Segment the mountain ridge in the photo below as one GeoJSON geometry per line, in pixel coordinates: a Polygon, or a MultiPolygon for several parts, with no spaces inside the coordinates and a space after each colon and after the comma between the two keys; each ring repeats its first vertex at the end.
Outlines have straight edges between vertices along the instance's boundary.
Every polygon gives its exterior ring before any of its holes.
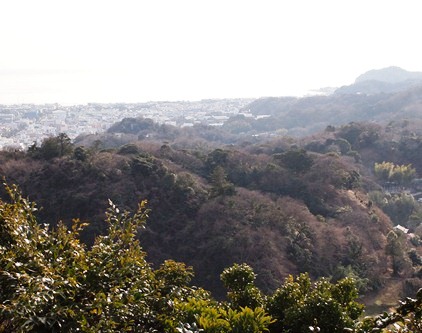
{"type": "Polygon", "coordinates": [[[410,80],[422,80],[422,72],[408,71],[397,66],[392,66],[379,69],[373,69],[366,72],[358,76],[355,81],[355,84],[366,81],[378,81],[382,82],[393,83],[392,84],[410,80]]]}
{"type": "Polygon", "coordinates": [[[371,95],[383,93],[394,93],[409,89],[422,84],[422,72],[416,72],[408,71],[396,66],[391,66],[386,68],[370,70],[358,76],[353,84],[340,87],[333,93],[338,94],[362,94],[371,95]]]}

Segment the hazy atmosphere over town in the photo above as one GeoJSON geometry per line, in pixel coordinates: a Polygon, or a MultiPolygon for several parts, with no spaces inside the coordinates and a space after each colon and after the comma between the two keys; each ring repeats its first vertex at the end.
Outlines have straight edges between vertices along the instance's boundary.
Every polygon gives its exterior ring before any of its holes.
{"type": "Polygon", "coordinates": [[[4,180],[0,190],[0,333],[33,332],[307,333],[312,332],[393,333],[422,332],[422,61],[420,5],[417,1],[314,1],[102,0],[18,0],[0,2],[0,176],[4,180]]]}

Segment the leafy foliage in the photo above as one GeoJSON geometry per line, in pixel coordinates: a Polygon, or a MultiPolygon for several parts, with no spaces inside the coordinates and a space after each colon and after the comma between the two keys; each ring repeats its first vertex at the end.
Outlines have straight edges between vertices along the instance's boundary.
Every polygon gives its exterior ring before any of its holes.
{"type": "Polygon", "coordinates": [[[348,277],[332,284],[326,278],[312,282],[308,274],[302,274],[297,277],[289,276],[275,293],[265,296],[254,284],[256,274],[248,264],[237,264],[225,269],[221,275],[221,280],[228,289],[228,301],[216,302],[206,290],[188,286],[194,274],[192,268],[172,260],[166,261],[155,271],[148,262],[136,236],[139,229],[144,227],[149,212],[144,201],[140,203],[135,213],[122,212],[111,202],[106,214],[108,234],[97,237],[92,247],[88,248],[79,241],[79,234],[86,224],[75,219],[70,230],[62,224],[53,229],[39,224],[34,216],[36,206],[21,196],[17,186],[5,186],[12,202],[0,201],[0,332],[209,332],[214,333],[307,332],[317,330],[324,332],[342,332],[346,329],[356,333],[374,332],[373,328],[386,328],[385,332],[417,332],[421,327],[421,290],[415,299],[407,298],[393,313],[358,321],[363,309],[362,305],[356,302],[358,295],[354,280],[348,277]]]}
{"type": "Polygon", "coordinates": [[[313,160],[311,156],[309,156],[305,150],[292,149],[284,153],[278,154],[273,155],[274,159],[280,162],[284,166],[295,173],[303,173],[309,170],[313,163],[313,160]]]}
{"type": "Polygon", "coordinates": [[[394,183],[398,185],[408,185],[412,180],[415,176],[416,170],[412,168],[411,164],[407,165],[396,165],[393,163],[385,161],[381,163],[375,163],[374,170],[376,176],[380,179],[385,182],[390,182],[394,183]]]}
{"type": "Polygon", "coordinates": [[[357,290],[352,279],[347,278],[339,281],[335,284],[331,284],[325,279],[312,283],[308,274],[301,274],[296,278],[289,276],[281,287],[268,299],[268,311],[271,316],[278,320],[271,327],[271,332],[309,332],[309,327],[314,327],[319,329],[323,332],[343,332],[344,328],[353,327],[355,321],[361,314],[363,309],[362,305],[356,302],[357,295],[357,290]]]}
{"type": "Polygon", "coordinates": [[[412,216],[418,218],[417,214],[421,214],[421,208],[413,196],[406,193],[397,193],[393,194],[387,193],[385,194],[378,191],[374,191],[369,193],[370,199],[387,214],[395,225],[401,225],[408,226],[412,216]]]}
{"type": "Polygon", "coordinates": [[[48,160],[53,158],[60,157],[71,154],[73,150],[73,146],[70,139],[67,134],[61,133],[54,137],[49,137],[43,140],[40,147],[37,147],[35,143],[31,146],[29,150],[32,155],[37,158],[42,158],[48,160]]]}
{"type": "MultiPolygon", "coordinates": [[[[192,283],[208,288],[219,300],[227,295],[218,278],[222,270],[236,262],[250,264],[257,274],[256,284],[264,293],[272,293],[287,275],[308,271],[313,279],[331,275],[335,281],[348,276],[357,279],[361,291],[380,290],[394,278],[391,264],[392,258],[387,252],[387,235],[393,224],[400,223],[417,235],[421,235],[421,205],[409,195],[383,193],[380,201],[368,200],[367,191],[382,190],[373,176],[374,163],[387,160],[397,166],[410,164],[421,170],[418,154],[421,141],[413,123],[393,123],[385,129],[373,124],[355,123],[335,127],[324,133],[299,140],[282,136],[285,131],[280,128],[276,137],[244,136],[241,145],[216,146],[225,131],[199,127],[189,130],[159,126],[146,119],[124,121],[106,136],[91,136],[97,140],[92,147],[70,147],[74,151],[48,159],[40,155],[40,146],[26,152],[0,152],[1,173],[20,187],[43,208],[36,212],[37,218],[55,229],[60,219],[69,229],[73,216],[91,223],[81,231],[81,240],[89,246],[93,246],[96,236],[108,234],[104,214],[108,197],[124,210],[136,211],[138,198],[146,198],[151,209],[148,226],[138,237],[155,268],[168,258],[196,267],[192,283]],[[358,241],[354,246],[345,235],[350,228],[358,241]],[[214,138],[212,142],[197,139],[205,133],[214,138]]],[[[399,272],[406,294],[411,296],[421,283],[420,266],[415,259],[411,270],[405,265],[399,272]]],[[[404,254],[414,248],[420,255],[419,238],[403,239],[404,254]]],[[[275,119],[266,119],[259,125],[265,127],[275,119]]],[[[251,128],[256,124],[251,118],[251,128]]]]}
{"type": "Polygon", "coordinates": [[[228,195],[232,195],[236,192],[235,191],[234,185],[227,180],[227,177],[224,170],[221,166],[217,166],[213,171],[211,175],[211,182],[212,186],[211,193],[212,196],[228,195]]]}
{"type": "Polygon", "coordinates": [[[76,219],[70,231],[62,224],[50,233],[48,226],[42,227],[38,225],[33,215],[35,207],[22,197],[14,186],[7,189],[12,199],[12,204],[1,202],[1,226],[3,243],[1,249],[1,283],[2,289],[0,315],[2,322],[10,322],[17,331],[73,331],[82,330],[87,332],[110,331],[123,331],[143,327],[151,321],[151,298],[154,290],[151,284],[152,270],[146,262],[138,241],[134,239],[138,227],[142,227],[147,216],[145,202],[141,203],[137,212],[132,217],[127,213],[121,213],[112,203],[107,215],[107,221],[109,225],[109,235],[98,237],[92,249],[88,250],[78,241],[78,235],[84,225],[76,219]]]}
{"type": "Polygon", "coordinates": [[[407,268],[408,270],[410,267],[410,261],[406,253],[405,237],[403,233],[399,232],[397,233],[392,230],[387,235],[387,240],[386,253],[391,257],[393,274],[397,276],[407,268]]]}
{"type": "Polygon", "coordinates": [[[228,297],[231,303],[235,308],[244,307],[249,307],[254,308],[263,305],[263,298],[259,289],[254,286],[254,281],[256,276],[251,267],[245,264],[239,265],[235,264],[231,267],[225,269],[221,275],[221,279],[223,283],[228,290],[228,297]]]}
{"type": "Polygon", "coordinates": [[[141,202],[135,214],[123,213],[111,202],[105,218],[109,226],[107,235],[97,237],[93,246],[89,250],[78,241],[79,233],[85,225],[76,219],[70,231],[62,223],[54,230],[39,225],[34,216],[35,206],[23,198],[15,186],[5,186],[13,202],[0,202],[1,257],[0,294],[0,331],[33,332],[56,332],[60,331],[75,332],[117,332],[130,331],[141,332],[186,330],[187,324],[180,326],[181,320],[191,318],[200,326],[210,332],[217,326],[219,332],[265,332],[271,321],[262,308],[225,309],[210,299],[208,292],[187,286],[193,275],[192,269],[171,260],[165,262],[155,272],[146,261],[144,253],[135,237],[138,229],[143,227],[148,214],[145,201],[141,202]],[[193,312],[189,305],[205,307],[193,312]],[[221,323],[213,321],[221,317],[221,323]]]}

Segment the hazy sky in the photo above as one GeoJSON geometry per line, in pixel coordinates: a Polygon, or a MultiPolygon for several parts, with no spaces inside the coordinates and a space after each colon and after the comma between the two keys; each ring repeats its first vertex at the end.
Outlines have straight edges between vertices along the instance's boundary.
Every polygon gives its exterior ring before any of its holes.
{"type": "Polygon", "coordinates": [[[66,104],[94,102],[142,102],[152,100],[196,100],[206,98],[254,97],[296,95],[315,88],[351,84],[357,76],[368,70],[395,65],[411,71],[422,71],[422,47],[420,34],[422,26],[420,1],[336,0],[254,0],[209,0],[0,0],[0,104],[56,102],[66,104]]]}

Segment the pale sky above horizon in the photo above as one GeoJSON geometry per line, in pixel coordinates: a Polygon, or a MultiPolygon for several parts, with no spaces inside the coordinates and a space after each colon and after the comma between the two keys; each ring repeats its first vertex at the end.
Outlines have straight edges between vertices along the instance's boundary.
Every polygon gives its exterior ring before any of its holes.
{"type": "Polygon", "coordinates": [[[301,95],[309,90],[328,86],[335,87],[351,84],[357,76],[369,70],[392,66],[397,66],[410,71],[422,71],[422,47],[419,34],[422,29],[420,14],[422,5],[419,1],[361,0],[350,1],[334,0],[298,0],[294,1],[270,0],[251,1],[225,0],[71,0],[0,0],[0,104],[40,103],[83,104],[90,102],[140,102],[166,100],[196,100],[210,98],[257,98],[267,96],[301,95]]]}

